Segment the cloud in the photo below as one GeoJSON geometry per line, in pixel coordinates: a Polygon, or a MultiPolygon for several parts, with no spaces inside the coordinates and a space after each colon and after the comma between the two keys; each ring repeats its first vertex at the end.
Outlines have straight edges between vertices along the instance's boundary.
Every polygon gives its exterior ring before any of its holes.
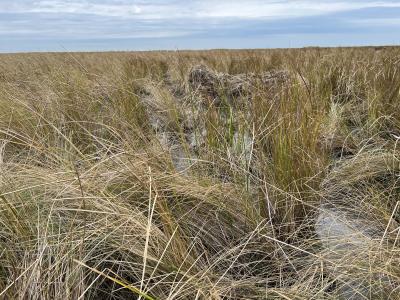
{"type": "Polygon", "coordinates": [[[91,1],[85,0],[81,1],[73,0],[43,0],[35,1],[23,0],[22,2],[16,3],[10,0],[3,0],[0,4],[0,12],[7,13],[22,14],[20,13],[55,14],[97,15],[97,16],[126,18],[139,19],[167,19],[174,18],[183,14],[189,14],[188,10],[183,7],[187,7],[183,1],[179,1],[179,5],[173,1],[160,3],[148,1],[113,1],[109,0],[105,1],[91,1]]]}
{"type": "Polygon", "coordinates": [[[330,1],[324,0],[319,2],[307,0],[276,1],[270,0],[264,1],[258,0],[236,1],[221,0],[217,1],[211,0],[202,0],[187,1],[183,0],[175,1],[160,1],[126,0],[118,1],[112,0],[98,1],[88,0],[84,1],[70,0],[43,0],[35,1],[23,0],[19,2],[8,0],[4,0],[0,7],[0,12],[29,13],[77,14],[89,14],[101,16],[116,17],[138,19],[163,19],[188,18],[287,18],[319,15],[342,11],[362,9],[374,7],[400,7],[400,3],[391,1],[330,1]]]}
{"type": "Polygon", "coordinates": [[[35,13],[42,13],[65,14],[90,14],[102,16],[119,17],[129,17],[134,16],[141,13],[143,9],[139,6],[134,4],[120,4],[94,3],[82,1],[53,1],[46,0],[35,2],[33,6],[24,10],[24,12],[35,13]]]}
{"type": "Polygon", "coordinates": [[[13,41],[14,45],[20,45],[28,41],[38,44],[38,41],[51,45],[55,43],[61,44],[73,41],[79,41],[78,45],[84,45],[84,41],[91,41],[91,48],[102,44],[102,49],[116,48],[131,44],[127,40],[135,40],[137,45],[151,45],[157,48],[170,48],[177,43],[189,48],[197,46],[205,47],[201,41],[207,44],[209,48],[225,46],[230,47],[236,43],[240,46],[247,46],[239,40],[251,41],[248,47],[256,45],[277,45],[273,42],[264,42],[272,39],[286,46],[307,43],[307,40],[296,43],[293,39],[307,36],[309,43],[315,44],[320,37],[320,44],[330,44],[322,37],[331,38],[336,44],[342,35],[344,40],[349,36],[367,36],[371,31],[377,36],[381,35],[378,40],[388,39],[389,29],[398,28],[400,9],[400,1],[354,0],[322,0],[318,1],[302,0],[135,0],[0,0],[0,44],[7,45],[3,40],[13,41]],[[290,39],[291,43],[282,41],[290,39]]]}
{"type": "Polygon", "coordinates": [[[367,19],[362,19],[348,21],[352,24],[366,27],[376,26],[389,27],[396,27],[400,26],[400,18],[365,18],[367,19]]]}
{"type": "Polygon", "coordinates": [[[220,1],[215,3],[212,1],[204,1],[197,16],[205,17],[226,18],[242,18],[246,19],[257,18],[265,18],[284,19],[298,17],[315,16],[339,12],[371,8],[391,8],[400,7],[400,3],[387,1],[383,2],[369,1],[313,1],[268,1],[252,0],[243,2],[220,1]]]}

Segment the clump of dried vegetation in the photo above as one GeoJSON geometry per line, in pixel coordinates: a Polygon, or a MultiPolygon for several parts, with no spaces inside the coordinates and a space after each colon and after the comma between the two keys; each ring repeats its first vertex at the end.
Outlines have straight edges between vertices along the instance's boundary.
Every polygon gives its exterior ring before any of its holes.
{"type": "Polygon", "coordinates": [[[351,299],[400,299],[400,206],[400,151],[400,49],[396,48],[309,49],[283,50],[126,53],[34,54],[0,55],[0,299],[351,299]]]}

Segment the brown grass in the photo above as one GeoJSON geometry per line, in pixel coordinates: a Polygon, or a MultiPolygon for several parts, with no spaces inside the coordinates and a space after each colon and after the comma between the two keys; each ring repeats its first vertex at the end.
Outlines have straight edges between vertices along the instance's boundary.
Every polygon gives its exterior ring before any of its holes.
{"type": "Polygon", "coordinates": [[[356,291],[353,299],[400,299],[399,208],[400,72],[400,48],[360,48],[269,50],[127,53],[60,53],[0,55],[0,298],[9,299],[337,299],[349,299],[343,291],[350,285],[356,291]],[[363,246],[336,253],[315,234],[314,221],[321,212],[328,213],[332,206],[349,220],[361,220],[355,230],[364,235],[363,246]],[[189,82],[190,69],[202,64],[225,78],[213,87],[212,97],[189,82]],[[229,89],[247,78],[261,78],[267,74],[284,72],[285,80],[269,84],[260,79],[252,79],[233,93],[229,89]],[[373,226],[374,234],[363,231],[373,226]]]}

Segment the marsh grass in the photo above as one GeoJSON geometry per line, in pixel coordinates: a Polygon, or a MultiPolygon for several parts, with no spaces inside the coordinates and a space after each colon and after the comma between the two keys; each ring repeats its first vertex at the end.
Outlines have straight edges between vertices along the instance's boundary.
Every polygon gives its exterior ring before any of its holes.
{"type": "Polygon", "coordinates": [[[309,48],[298,50],[253,50],[233,51],[221,50],[198,52],[15,54],[0,57],[0,298],[12,299],[338,299],[342,287],[351,281],[368,280],[359,289],[384,290],[382,295],[369,294],[370,299],[399,299],[399,207],[400,73],[400,49],[348,48],[329,49],[309,48]],[[336,261],[316,236],[313,224],[321,204],[328,200],[358,216],[361,209],[365,214],[366,221],[383,226],[381,238],[369,240],[362,253],[343,254],[336,261]],[[202,64],[225,74],[261,74],[267,71],[286,71],[290,79],[273,86],[254,84],[250,93],[230,102],[230,94],[223,87],[218,90],[219,105],[203,96],[187,83],[191,67],[202,64]],[[187,158],[183,169],[175,168],[174,155],[178,150],[187,158]],[[159,137],[161,132],[168,138],[166,142],[159,137]]]}

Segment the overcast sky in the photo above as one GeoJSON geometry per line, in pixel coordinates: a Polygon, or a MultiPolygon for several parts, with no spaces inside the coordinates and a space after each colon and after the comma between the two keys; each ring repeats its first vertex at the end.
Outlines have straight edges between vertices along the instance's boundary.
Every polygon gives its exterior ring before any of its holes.
{"type": "Polygon", "coordinates": [[[400,1],[320,0],[263,0],[151,0],[147,1],[141,0],[0,0],[0,52],[39,51],[143,50],[164,49],[254,48],[324,46],[381,45],[400,44],[400,1]]]}

